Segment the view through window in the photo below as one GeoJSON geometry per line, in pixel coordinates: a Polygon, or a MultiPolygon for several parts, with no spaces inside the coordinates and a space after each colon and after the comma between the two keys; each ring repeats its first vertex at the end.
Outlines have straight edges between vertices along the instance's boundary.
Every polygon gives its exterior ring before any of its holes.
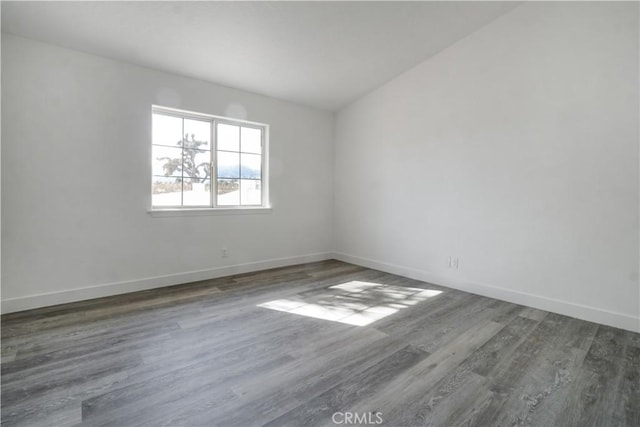
{"type": "Polygon", "coordinates": [[[166,208],[208,208],[259,207],[266,206],[264,183],[265,146],[267,126],[225,118],[154,107],[152,115],[152,207],[161,209],[166,208]]]}

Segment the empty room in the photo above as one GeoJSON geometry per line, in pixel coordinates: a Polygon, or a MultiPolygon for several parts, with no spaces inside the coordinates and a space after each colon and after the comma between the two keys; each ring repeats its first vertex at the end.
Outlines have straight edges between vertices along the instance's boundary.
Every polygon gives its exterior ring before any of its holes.
{"type": "Polygon", "coordinates": [[[187,427],[316,426],[640,426],[640,43],[638,2],[364,1],[299,2],[123,1],[2,1],[1,6],[1,426],[183,426],[187,427]]]}

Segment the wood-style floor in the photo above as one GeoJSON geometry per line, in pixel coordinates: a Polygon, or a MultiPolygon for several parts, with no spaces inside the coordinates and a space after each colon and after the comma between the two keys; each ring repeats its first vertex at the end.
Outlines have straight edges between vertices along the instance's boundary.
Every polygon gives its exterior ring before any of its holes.
{"type": "Polygon", "coordinates": [[[2,425],[11,426],[138,426],[291,426],[332,425],[356,420],[392,426],[640,426],[640,335],[629,332],[424,283],[336,261],[326,261],[11,314],[2,317],[2,425]]]}

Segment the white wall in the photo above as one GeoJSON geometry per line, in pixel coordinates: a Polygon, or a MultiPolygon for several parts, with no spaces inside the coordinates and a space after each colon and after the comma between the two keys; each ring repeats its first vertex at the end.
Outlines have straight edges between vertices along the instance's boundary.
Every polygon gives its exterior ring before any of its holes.
{"type": "Polygon", "coordinates": [[[2,306],[4,312],[199,279],[328,257],[331,243],[333,139],[333,116],[328,113],[261,96],[2,34],[2,306]],[[238,111],[246,110],[246,119],[270,124],[271,192],[272,212],[264,214],[155,218],[146,213],[150,203],[150,116],[152,103],[218,115],[238,116],[238,111]],[[221,258],[221,247],[229,248],[229,258],[221,258]]]}
{"type": "Polygon", "coordinates": [[[339,112],[334,123],[331,114],[252,94],[2,34],[2,308],[4,312],[329,257],[333,249],[341,259],[487,295],[639,331],[640,297],[638,278],[639,193],[638,178],[638,5],[633,3],[526,3],[339,112]],[[266,214],[155,218],[149,216],[150,104],[159,104],[214,114],[237,116],[244,107],[247,119],[271,124],[271,198],[274,210],[266,214]],[[445,266],[448,255],[460,258],[458,270],[445,266]],[[230,258],[220,258],[220,247],[229,247],[230,258]]]}
{"type": "Polygon", "coordinates": [[[335,160],[335,247],[341,259],[582,318],[640,331],[638,267],[639,206],[638,165],[639,112],[638,3],[526,3],[337,113],[335,160]],[[447,256],[459,256],[459,269],[448,269],[447,256]]]}

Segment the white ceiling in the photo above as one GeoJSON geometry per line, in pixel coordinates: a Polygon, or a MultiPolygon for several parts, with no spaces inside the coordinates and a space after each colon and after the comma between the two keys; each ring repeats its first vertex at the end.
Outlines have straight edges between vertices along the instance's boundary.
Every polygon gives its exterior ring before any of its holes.
{"type": "Polygon", "coordinates": [[[514,7],[517,3],[501,2],[18,2],[2,1],[2,31],[86,52],[117,59],[328,110],[337,110],[476,30],[514,7]]]}

